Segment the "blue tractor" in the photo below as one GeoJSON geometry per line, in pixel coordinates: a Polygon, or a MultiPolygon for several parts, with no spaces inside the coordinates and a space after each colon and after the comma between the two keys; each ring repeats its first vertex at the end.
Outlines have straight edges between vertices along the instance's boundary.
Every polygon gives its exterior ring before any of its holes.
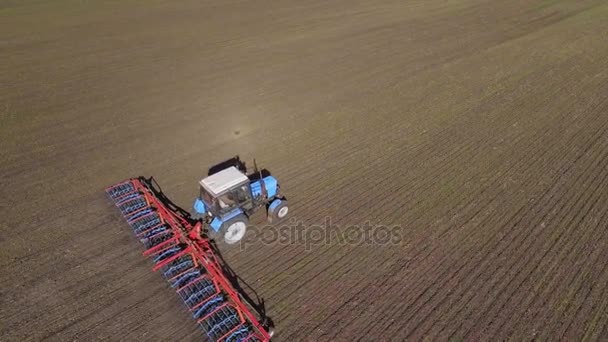
{"type": "Polygon", "coordinates": [[[208,234],[221,242],[228,244],[238,243],[245,235],[250,218],[253,213],[262,208],[266,209],[269,222],[274,223],[278,222],[287,216],[289,209],[286,198],[281,195],[278,181],[266,170],[258,170],[254,160],[254,172],[248,173],[245,163],[237,156],[210,168],[207,176],[200,181],[200,196],[194,200],[194,210],[197,216],[201,217],[208,227],[208,234]]]}

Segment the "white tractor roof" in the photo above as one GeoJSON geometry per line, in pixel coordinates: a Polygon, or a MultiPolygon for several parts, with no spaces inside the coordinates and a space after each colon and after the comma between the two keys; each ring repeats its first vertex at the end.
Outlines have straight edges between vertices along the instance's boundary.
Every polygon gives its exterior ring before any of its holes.
{"type": "Polygon", "coordinates": [[[205,178],[200,181],[201,186],[215,196],[219,195],[223,192],[242,183],[246,183],[249,181],[248,177],[236,168],[237,167],[232,166],[219,172],[205,178]]]}

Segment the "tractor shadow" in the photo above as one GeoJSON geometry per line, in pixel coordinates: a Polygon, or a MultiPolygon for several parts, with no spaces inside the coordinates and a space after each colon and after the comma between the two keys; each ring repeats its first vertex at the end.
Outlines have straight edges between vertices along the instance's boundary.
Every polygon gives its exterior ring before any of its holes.
{"type": "Polygon", "coordinates": [[[271,175],[267,169],[262,169],[258,170],[254,159],[254,165],[253,170],[248,169],[247,165],[238,155],[236,156],[212,166],[208,170],[208,176],[209,176],[224,170],[230,167],[235,167],[243,173],[247,175],[251,182],[264,178],[271,175]]]}

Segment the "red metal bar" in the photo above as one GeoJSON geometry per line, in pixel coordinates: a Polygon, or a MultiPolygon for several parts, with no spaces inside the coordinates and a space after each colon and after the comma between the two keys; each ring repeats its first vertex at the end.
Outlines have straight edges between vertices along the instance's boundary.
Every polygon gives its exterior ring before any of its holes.
{"type": "MultiPolygon", "coordinates": [[[[144,237],[142,236],[149,232],[164,225],[165,224],[161,222],[161,223],[149,228],[148,228],[137,234],[137,237],[144,237]]],[[[172,232],[167,230],[166,232],[172,232]]]]}
{"type": "Polygon", "coordinates": [[[150,207],[148,206],[141,208],[137,210],[127,214],[125,214],[125,218],[126,218],[128,223],[132,223],[128,220],[130,220],[130,217],[132,217],[136,214],[145,210],[150,209],[150,207]]]}
{"type": "Polygon", "coordinates": [[[225,334],[220,337],[217,341],[218,342],[223,340],[244,325],[245,322],[241,320],[241,324],[240,324],[236,326],[225,334]]]}
{"type": "MultiPolygon", "coordinates": [[[[159,217],[160,221],[160,223],[152,227],[148,228],[137,234],[138,237],[143,234],[144,234],[149,231],[159,227],[165,224],[165,222],[162,216],[154,212],[153,212],[149,214],[157,214],[158,217],[159,217]]],[[[144,217],[146,216],[148,215],[144,215],[144,217]]]]}
{"type": "Polygon", "coordinates": [[[113,185],[105,188],[106,193],[107,192],[112,189],[116,188],[127,183],[133,183],[134,180],[133,179],[129,179],[124,181],[123,181],[119,183],[113,185]]]}
{"type": "Polygon", "coordinates": [[[184,274],[191,271],[192,270],[196,269],[196,267],[191,267],[187,269],[172,277],[168,279],[171,282],[175,279],[184,274]]]}
{"type": "Polygon", "coordinates": [[[190,309],[190,311],[193,311],[197,309],[201,306],[208,302],[215,297],[221,292],[216,283],[212,280],[213,281],[215,290],[216,290],[213,295],[209,296],[210,297],[203,301],[202,301],[190,309]]]}
{"type": "MultiPolygon", "coordinates": [[[[135,221],[131,222],[131,224],[132,224],[139,221],[140,220],[153,215],[156,214],[153,210],[152,212],[151,212],[147,214],[137,218],[135,221]]],[[[146,207],[149,208],[151,207],[146,207]]]]}
{"type": "Polygon", "coordinates": [[[240,299],[240,298],[236,292],[228,282],[223,275],[218,269],[220,267],[215,264],[208,264],[207,270],[211,273],[213,273],[212,278],[217,279],[218,283],[220,283],[220,287],[224,290],[235,304],[237,311],[241,311],[247,318],[247,319],[254,327],[257,330],[262,334],[265,340],[269,341],[270,337],[266,331],[261,325],[253,314],[248,308],[240,299]]]}
{"type": "MultiPolygon", "coordinates": [[[[249,340],[254,337],[264,341],[269,341],[270,337],[268,333],[261,325],[256,317],[242,300],[223,273],[222,268],[207,239],[203,238],[200,233],[201,228],[200,223],[194,225],[175,212],[166,207],[140,179],[132,179],[107,188],[106,191],[130,182],[136,190],[142,194],[148,206],[126,215],[127,220],[138,212],[150,208],[155,209],[163,224],[168,224],[174,237],[145,251],[144,255],[148,256],[158,254],[167,249],[180,244],[187,245],[185,249],[154,266],[155,272],[186,254],[190,255],[196,268],[201,266],[208,272],[178,289],[180,291],[205,277],[209,278],[214,283],[215,294],[195,306],[190,310],[194,310],[207,302],[221,292],[225,294],[227,301],[207,315],[197,321],[198,324],[228,305],[236,311],[239,317],[241,324],[219,339],[223,340],[246,322],[250,324],[254,331],[244,339],[249,340]]],[[[139,234],[138,236],[158,227],[154,226],[139,234]]],[[[172,279],[193,269],[189,269],[172,278],[172,279]]],[[[145,214],[142,218],[149,216],[145,214]]],[[[131,192],[123,196],[134,193],[131,192]]]]}
{"type": "MultiPolygon", "coordinates": [[[[118,206],[119,206],[127,202],[132,199],[126,199],[126,197],[133,194],[138,192],[136,188],[134,191],[127,193],[115,199],[115,205],[118,206]],[[123,199],[124,197],[124,201],[123,199]]],[[[138,198],[140,197],[135,197],[137,198],[132,198],[133,200],[138,198]]]]}
{"type": "Polygon", "coordinates": [[[114,199],[114,201],[118,206],[119,201],[124,198],[134,193],[138,192],[137,188],[134,187],[133,191],[126,193],[114,199]]]}
{"type": "Polygon", "coordinates": [[[179,241],[179,237],[176,236],[163,242],[162,243],[151,248],[143,252],[143,255],[147,257],[148,256],[161,253],[163,251],[173,247],[173,246],[168,247],[166,248],[162,248],[173,242],[175,243],[179,241]]]}
{"type": "MultiPolygon", "coordinates": [[[[172,232],[167,230],[163,230],[165,231],[161,231],[147,238],[147,239],[151,239],[161,235],[170,234],[172,234],[172,232]]],[[[166,241],[168,241],[167,239],[166,241]]]]}
{"type": "Polygon", "coordinates": [[[217,312],[228,305],[228,302],[225,303],[221,305],[205,316],[197,321],[197,323],[199,323],[205,320],[210,317],[217,312]]]}
{"type": "Polygon", "coordinates": [[[148,201],[148,196],[144,196],[144,198],[146,201],[148,208],[151,204],[149,200],[148,201]]]}
{"type": "Polygon", "coordinates": [[[205,276],[206,275],[201,275],[188,283],[177,289],[177,292],[179,292],[185,288],[186,288],[204,278],[205,276]]]}
{"type": "Polygon", "coordinates": [[[184,255],[188,253],[188,249],[186,249],[173,256],[168,258],[169,259],[164,260],[153,267],[153,271],[157,271],[168,264],[184,255]]]}

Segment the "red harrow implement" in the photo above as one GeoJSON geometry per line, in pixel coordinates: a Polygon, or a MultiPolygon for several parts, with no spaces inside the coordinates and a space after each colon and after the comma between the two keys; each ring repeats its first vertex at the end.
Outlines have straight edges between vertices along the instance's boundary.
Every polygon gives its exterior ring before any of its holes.
{"type": "Polygon", "coordinates": [[[175,205],[165,197],[160,188],[153,184],[153,180],[141,177],[128,180],[106,189],[107,195],[111,198],[146,249],[143,255],[152,258],[154,264],[153,271],[160,271],[184,302],[196,322],[211,341],[231,342],[236,341],[269,341],[271,337],[270,321],[261,313],[256,311],[248,300],[244,299],[244,294],[235,290],[234,282],[228,279],[232,276],[211,241],[201,234],[202,222],[191,219],[189,214],[175,205]]]}

